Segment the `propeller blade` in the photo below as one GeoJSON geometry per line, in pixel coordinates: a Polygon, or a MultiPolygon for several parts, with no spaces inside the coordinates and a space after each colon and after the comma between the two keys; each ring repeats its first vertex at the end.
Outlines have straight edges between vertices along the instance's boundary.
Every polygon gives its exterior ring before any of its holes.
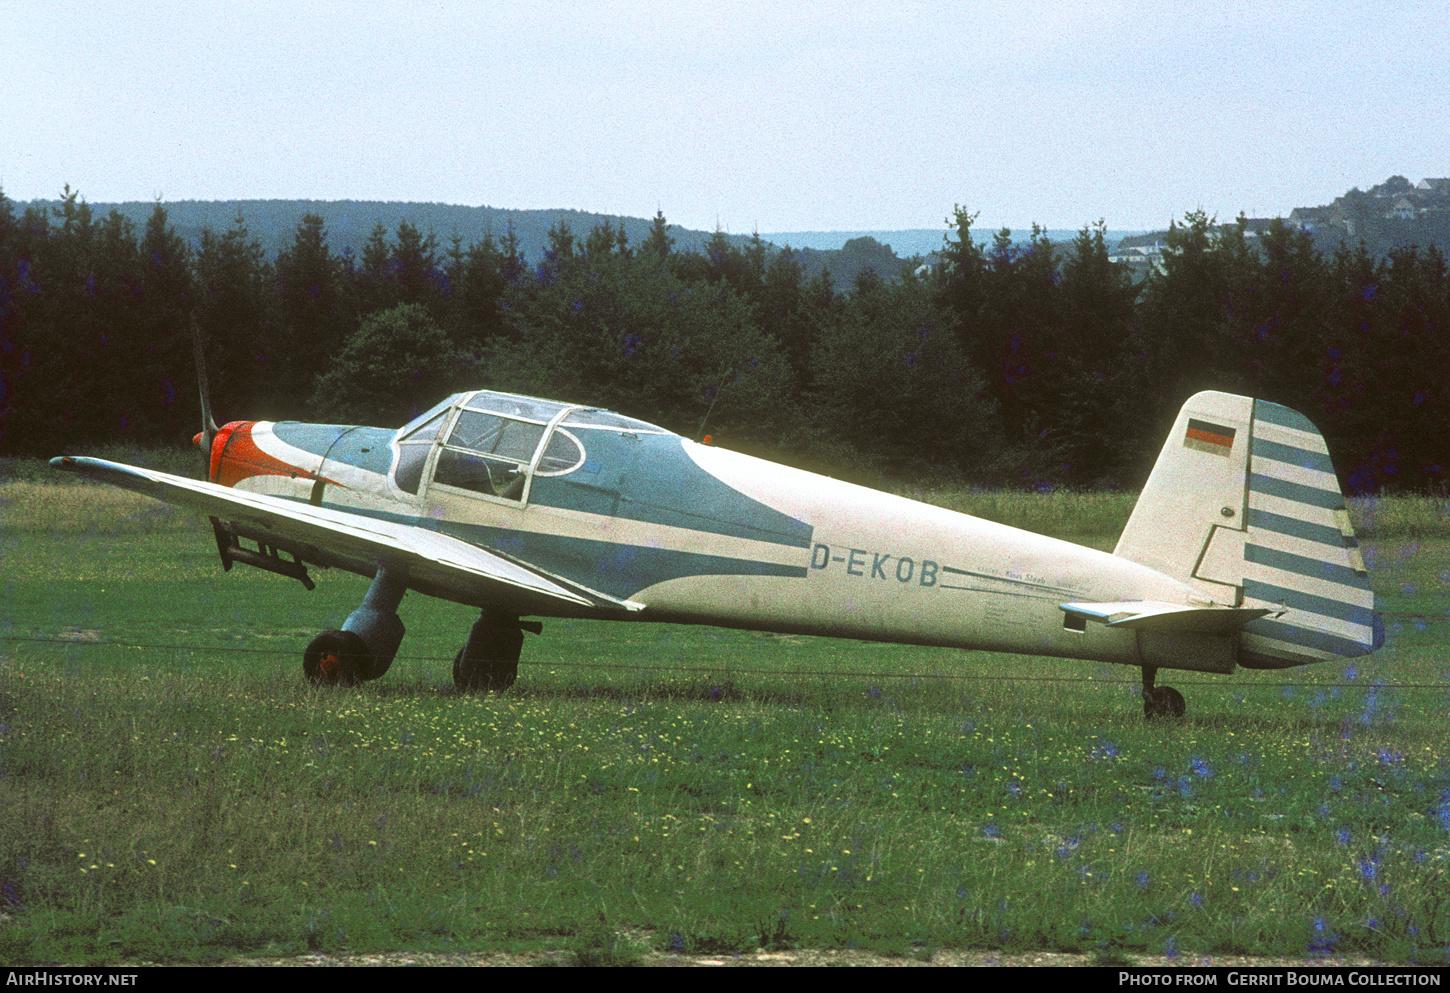
{"type": "Polygon", "coordinates": [[[203,454],[205,478],[211,479],[211,455],[213,442],[219,430],[214,418],[211,406],[208,381],[205,365],[203,340],[202,335],[193,310],[190,316],[193,344],[193,350],[199,386],[202,417],[202,430],[198,438],[198,444],[203,454]]]}

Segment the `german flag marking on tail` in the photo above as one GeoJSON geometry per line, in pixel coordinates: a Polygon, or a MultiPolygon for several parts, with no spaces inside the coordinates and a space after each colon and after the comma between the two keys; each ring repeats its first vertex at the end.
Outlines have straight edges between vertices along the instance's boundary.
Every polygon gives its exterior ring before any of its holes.
{"type": "Polygon", "coordinates": [[[1196,419],[1190,418],[1188,424],[1183,443],[1185,447],[1196,450],[1227,457],[1232,450],[1236,429],[1196,419]]]}

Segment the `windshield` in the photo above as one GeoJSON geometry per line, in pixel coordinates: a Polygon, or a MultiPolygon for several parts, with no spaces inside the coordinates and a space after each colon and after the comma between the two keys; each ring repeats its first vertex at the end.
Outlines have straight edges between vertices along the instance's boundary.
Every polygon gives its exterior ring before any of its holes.
{"type": "Polygon", "coordinates": [[[437,437],[449,412],[445,410],[434,415],[421,426],[406,434],[400,432],[401,438],[398,444],[399,455],[394,472],[394,478],[399,488],[409,493],[417,494],[423,472],[434,441],[437,437]]]}
{"type": "Polygon", "coordinates": [[[396,436],[400,439],[406,437],[419,426],[433,419],[441,413],[446,411],[456,403],[466,394],[456,392],[411,420],[400,428],[396,436]]]}

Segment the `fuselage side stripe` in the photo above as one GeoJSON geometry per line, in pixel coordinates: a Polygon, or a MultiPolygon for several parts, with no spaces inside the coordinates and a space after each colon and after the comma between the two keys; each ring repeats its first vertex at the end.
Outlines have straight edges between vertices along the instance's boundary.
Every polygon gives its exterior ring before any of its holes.
{"type": "Polygon", "coordinates": [[[613,542],[443,521],[432,524],[441,532],[487,548],[493,548],[559,576],[589,586],[606,595],[629,599],[641,590],[668,580],[692,576],[752,576],[806,579],[809,569],[804,565],[794,565],[613,542]]]}

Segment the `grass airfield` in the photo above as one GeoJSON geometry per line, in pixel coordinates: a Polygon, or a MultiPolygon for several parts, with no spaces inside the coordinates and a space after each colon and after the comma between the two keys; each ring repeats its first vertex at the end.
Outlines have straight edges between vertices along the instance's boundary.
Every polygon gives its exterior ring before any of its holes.
{"type": "MultiPolygon", "coordinates": [[[[300,651],[317,631],[339,625],[367,589],[361,578],[317,571],[318,589],[244,567],[222,574],[207,525],[129,493],[86,486],[12,481],[0,492],[0,902],[0,961],[28,962],[196,961],[314,951],[615,949],[622,933],[662,950],[718,954],[796,947],[855,948],[919,957],[939,948],[1074,951],[1103,955],[1359,957],[1444,965],[1450,952],[1450,756],[1443,715],[1450,700],[1450,534],[1442,501],[1378,502],[1356,508],[1389,642],[1372,657],[1277,673],[1159,674],[1188,697],[1184,722],[1148,725],[1142,720],[1136,669],[1086,663],[670,626],[553,621],[527,640],[519,682],[504,696],[455,695],[448,666],[474,618],[470,610],[410,594],[399,610],[410,632],[389,675],[355,690],[315,690],[301,678],[300,651]]],[[[929,495],[938,502],[1109,548],[1132,497],[929,495]],[[1086,520],[1090,535],[1063,534],[1086,520]]]]}

